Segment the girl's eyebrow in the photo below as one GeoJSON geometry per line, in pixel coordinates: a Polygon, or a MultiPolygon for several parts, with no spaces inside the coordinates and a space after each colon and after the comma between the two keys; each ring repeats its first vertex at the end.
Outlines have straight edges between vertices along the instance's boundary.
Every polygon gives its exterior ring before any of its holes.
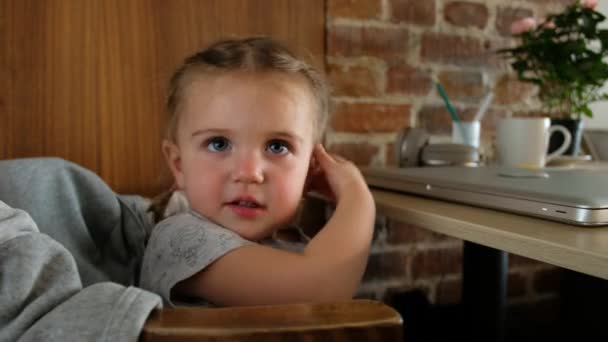
{"type": "Polygon", "coordinates": [[[271,135],[274,137],[276,137],[285,139],[290,140],[295,140],[299,143],[303,142],[303,138],[300,136],[299,135],[288,132],[273,132],[271,135]]]}
{"type": "Polygon", "coordinates": [[[220,135],[224,135],[228,133],[230,131],[223,129],[204,129],[195,131],[191,134],[191,138],[193,138],[200,135],[215,134],[220,135]]]}
{"type": "MultiPolygon", "coordinates": [[[[282,131],[273,132],[268,136],[275,138],[280,138],[288,140],[294,140],[301,144],[305,140],[301,136],[290,132],[282,131]]],[[[226,135],[231,131],[224,129],[203,129],[195,131],[191,134],[191,139],[201,135],[226,135]]]]}

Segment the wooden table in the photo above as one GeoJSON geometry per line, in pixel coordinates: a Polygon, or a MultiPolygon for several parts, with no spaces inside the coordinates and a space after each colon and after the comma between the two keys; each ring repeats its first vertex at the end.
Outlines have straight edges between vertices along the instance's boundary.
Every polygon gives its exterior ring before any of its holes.
{"type": "Polygon", "coordinates": [[[387,191],[374,189],[372,192],[376,201],[378,214],[406,223],[410,223],[450,236],[519,255],[608,280],[608,227],[582,227],[487,209],[387,191]]]}
{"type": "Polygon", "coordinates": [[[582,227],[525,216],[400,193],[377,189],[372,189],[377,207],[377,213],[398,221],[409,223],[440,233],[464,240],[463,263],[463,306],[471,327],[475,326],[477,336],[487,340],[502,341],[504,337],[504,326],[507,276],[508,266],[507,253],[512,253],[604,279],[608,279],[608,227],[582,227]]]}

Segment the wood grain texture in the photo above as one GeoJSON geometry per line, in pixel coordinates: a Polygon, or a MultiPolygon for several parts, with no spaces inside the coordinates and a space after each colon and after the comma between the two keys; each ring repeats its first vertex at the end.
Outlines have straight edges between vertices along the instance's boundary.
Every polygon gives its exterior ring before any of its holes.
{"type": "Polygon", "coordinates": [[[351,301],[316,304],[300,304],[221,308],[186,308],[164,309],[153,313],[147,321],[140,337],[140,341],[149,342],[172,341],[388,341],[402,341],[402,318],[395,310],[380,302],[367,300],[353,300],[351,301]]]}
{"type": "Polygon", "coordinates": [[[409,223],[440,233],[486,246],[601,278],[608,279],[608,227],[583,227],[487,209],[377,189],[373,189],[372,193],[375,199],[377,213],[398,221],[409,223]]]}
{"type": "Polygon", "coordinates": [[[0,151],[0,159],[42,156],[59,156],[94,170],[118,192],[151,195],[160,190],[163,165],[160,149],[160,140],[164,118],[163,106],[166,86],[169,76],[185,57],[220,38],[254,35],[268,35],[286,43],[299,53],[310,54],[316,66],[324,68],[324,0],[128,0],[64,0],[48,1],[26,0],[0,0],[0,151]]]}

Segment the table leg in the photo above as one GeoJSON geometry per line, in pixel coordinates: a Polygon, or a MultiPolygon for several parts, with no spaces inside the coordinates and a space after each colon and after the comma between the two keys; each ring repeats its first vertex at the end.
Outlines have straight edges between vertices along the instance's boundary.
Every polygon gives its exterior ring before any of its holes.
{"type": "Polygon", "coordinates": [[[464,312],[465,334],[469,336],[471,340],[496,341],[501,342],[505,340],[506,297],[508,266],[508,256],[506,252],[477,244],[472,242],[464,241],[463,250],[462,297],[462,304],[464,312]]]}

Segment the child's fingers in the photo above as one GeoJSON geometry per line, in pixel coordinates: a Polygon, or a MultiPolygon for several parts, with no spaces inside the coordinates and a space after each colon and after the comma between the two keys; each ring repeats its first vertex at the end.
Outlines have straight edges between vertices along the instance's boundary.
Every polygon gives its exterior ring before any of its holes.
{"type": "Polygon", "coordinates": [[[315,147],[314,152],[316,158],[323,169],[326,169],[326,166],[329,166],[330,163],[344,162],[348,161],[346,159],[338,155],[334,154],[329,154],[321,144],[317,144],[315,147]]]}
{"type": "Polygon", "coordinates": [[[334,158],[330,155],[329,155],[325,149],[321,144],[317,144],[314,149],[314,155],[315,157],[322,169],[326,169],[330,162],[335,162],[334,158]]]}
{"type": "MultiPolygon", "coordinates": [[[[318,163],[322,172],[323,179],[333,193],[337,201],[342,195],[342,194],[351,190],[352,185],[364,184],[359,171],[353,163],[342,157],[334,154],[329,154],[321,145],[315,145],[314,156],[318,163]]],[[[319,189],[321,184],[315,184],[319,189]]]]}
{"type": "Polygon", "coordinates": [[[334,155],[329,155],[334,158],[335,161],[340,162],[347,162],[348,160],[343,157],[339,155],[333,154],[334,155]]]}

